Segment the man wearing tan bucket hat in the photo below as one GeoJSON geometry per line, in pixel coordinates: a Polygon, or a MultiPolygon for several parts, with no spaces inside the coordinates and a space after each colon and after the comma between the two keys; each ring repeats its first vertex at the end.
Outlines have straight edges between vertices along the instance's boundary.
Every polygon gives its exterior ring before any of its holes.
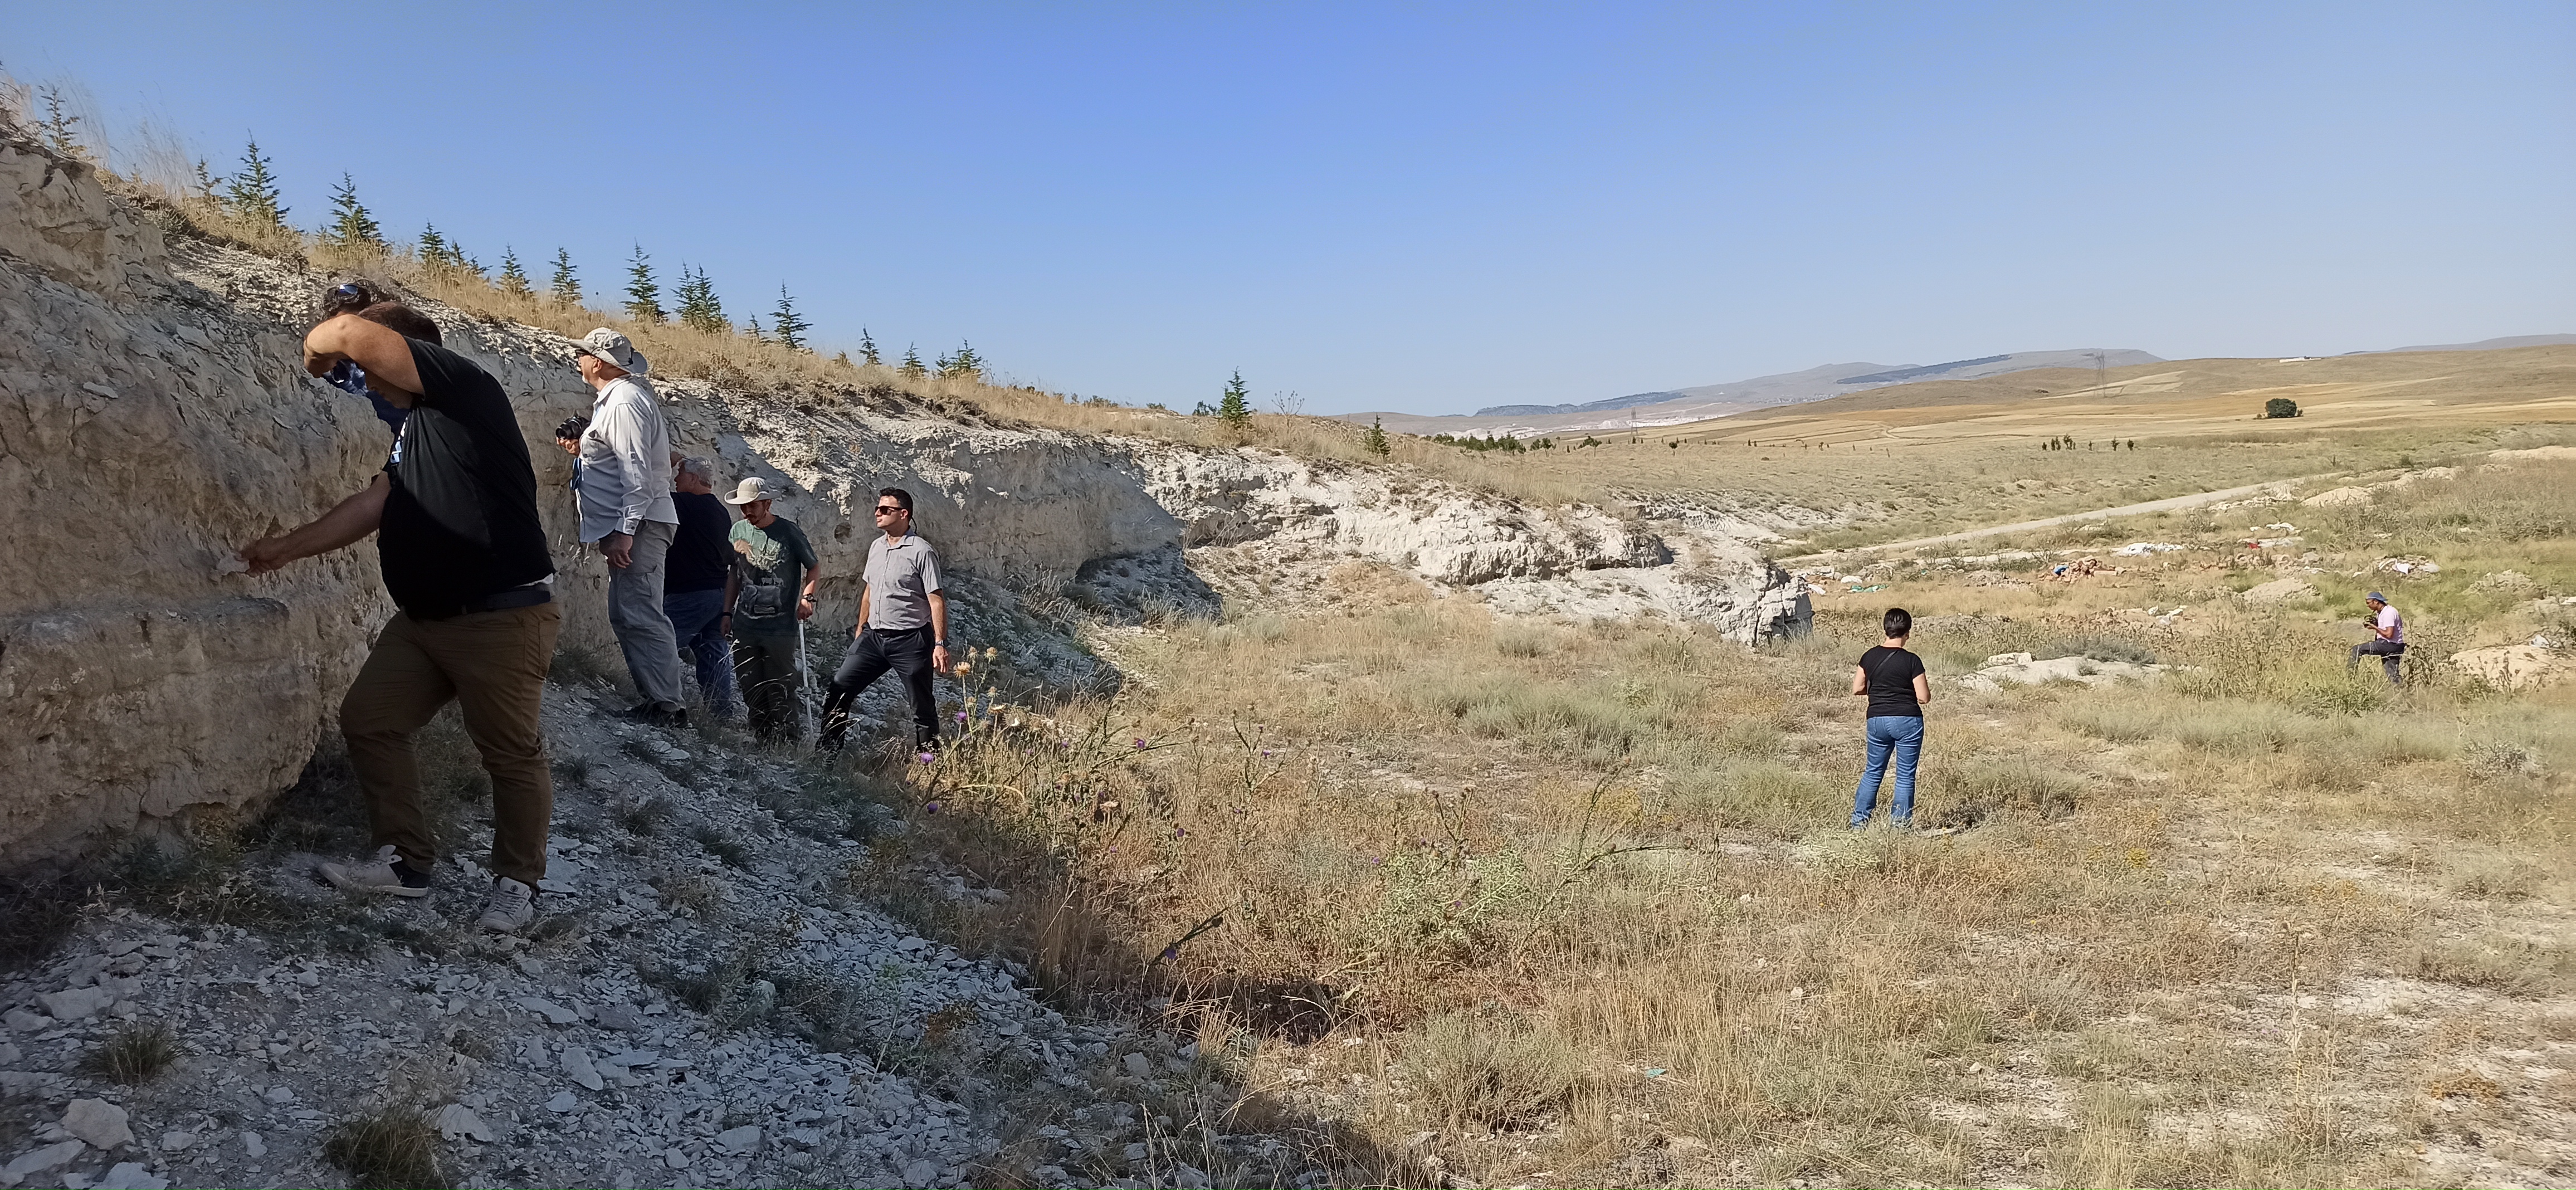
{"type": "Polygon", "coordinates": [[[685,723],[684,694],[676,634],[663,608],[666,558],[677,532],[669,432],[654,391],[643,378],[650,365],[624,335],[602,327],[572,344],[581,376],[598,394],[579,445],[580,542],[597,544],[609,567],[608,616],[642,702],[628,712],[631,717],[671,727],[685,723]]]}

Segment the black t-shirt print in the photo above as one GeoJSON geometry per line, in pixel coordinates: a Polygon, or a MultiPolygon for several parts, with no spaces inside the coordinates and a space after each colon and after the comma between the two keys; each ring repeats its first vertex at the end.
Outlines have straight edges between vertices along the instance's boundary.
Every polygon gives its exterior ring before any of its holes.
{"type": "Polygon", "coordinates": [[[1922,712],[1913,690],[1913,678],[1926,672],[1919,658],[1908,650],[1880,646],[1871,648],[1862,655],[1859,663],[1867,679],[1868,698],[1867,717],[1893,716],[1921,718],[1922,712]]]}
{"type": "Polygon", "coordinates": [[[399,433],[394,455],[385,468],[391,487],[378,534],[380,566],[389,594],[404,611],[421,620],[459,615],[469,601],[546,578],[553,569],[536,507],[536,483],[526,442],[500,384],[470,360],[431,343],[409,341],[423,391],[399,433]]]}

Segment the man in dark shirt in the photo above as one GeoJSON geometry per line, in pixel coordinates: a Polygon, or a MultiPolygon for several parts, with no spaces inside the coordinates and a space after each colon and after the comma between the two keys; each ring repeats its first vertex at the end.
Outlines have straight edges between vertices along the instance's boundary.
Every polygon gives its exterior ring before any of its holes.
{"type": "Polygon", "coordinates": [[[323,875],[345,890],[425,897],[437,854],[437,835],[424,804],[412,737],[449,701],[456,700],[493,783],[494,839],[489,862],[495,878],[477,925],[514,933],[533,921],[536,885],[544,878],[551,803],[549,767],[539,723],[540,698],[561,620],[549,594],[553,570],[535,505],[536,483],[524,436],[501,385],[474,363],[441,347],[437,325],[399,303],[377,301],[353,313],[334,314],[309,331],[304,347],[307,370],[318,377],[347,362],[363,370],[368,387],[408,412],[384,471],[366,488],[307,525],[242,549],[249,573],[258,574],[377,535],[382,578],[399,610],[383,629],[341,707],[340,723],[370,816],[376,852],[365,860],[323,866],[323,875]]]}
{"type": "Polygon", "coordinates": [[[744,519],[732,526],[730,547],[736,554],[725,607],[738,679],[747,705],[748,724],[757,738],[771,742],[801,740],[804,734],[802,624],[815,613],[814,596],[821,573],[818,557],[797,523],[772,511],[774,495],[762,477],[748,477],[724,503],[741,508],[744,519]]]}
{"type": "Polygon", "coordinates": [[[710,714],[721,720],[734,714],[735,686],[728,644],[724,594],[733,555],[729,538],[734,522],[723,501],[712,494],[711,463],[701,456],[682,459],[675,470],[673,501],[679,525],[666,559],[663,608],[676,633],[680,652],[693,661],[698,688],[710,714]]]}

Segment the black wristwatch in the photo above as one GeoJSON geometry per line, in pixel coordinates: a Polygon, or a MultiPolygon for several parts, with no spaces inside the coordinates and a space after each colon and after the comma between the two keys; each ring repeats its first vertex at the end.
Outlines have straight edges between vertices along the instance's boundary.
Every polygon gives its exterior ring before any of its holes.
{"type": "Polygon", "coordinates": [[[949,647],[949,642],[945,640],[939,640],[934,642],[934,648],[945,648],[949,647]]]}

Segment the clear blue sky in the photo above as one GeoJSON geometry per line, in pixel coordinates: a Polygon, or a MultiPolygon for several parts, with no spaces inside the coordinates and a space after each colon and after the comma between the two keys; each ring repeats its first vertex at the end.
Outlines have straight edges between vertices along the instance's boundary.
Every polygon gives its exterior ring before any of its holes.
{"type": "Polygon", "coordinates": [[[23,80],[79,83],[112,130],[159,121],[225,166],[253,131],[282,169],[294,221],[312,226],[343,169],[394,234],[433,222],[487,262],[569,247],[594,295],[616,288],[630,245],[708,270],[732,313],[767,310],[781,282],[796,292],[826,346],[919,343],[926,358],[969,338],[1007,376],[1057,389],[1188,408],[1239,367],[1258,397],[1294,390],[1312,411],[1458,412],[1497,402],[1580,401],[1847,361],[1908,365],[2015,350],[2111,346],[2182,356],[2308,354],[2576,330],[2576,6],[2568,3],[2016,5],[997,4],[847,5],[152,5],[89,0],[13,6],[0,34],[0,64],[23,80]]]}

